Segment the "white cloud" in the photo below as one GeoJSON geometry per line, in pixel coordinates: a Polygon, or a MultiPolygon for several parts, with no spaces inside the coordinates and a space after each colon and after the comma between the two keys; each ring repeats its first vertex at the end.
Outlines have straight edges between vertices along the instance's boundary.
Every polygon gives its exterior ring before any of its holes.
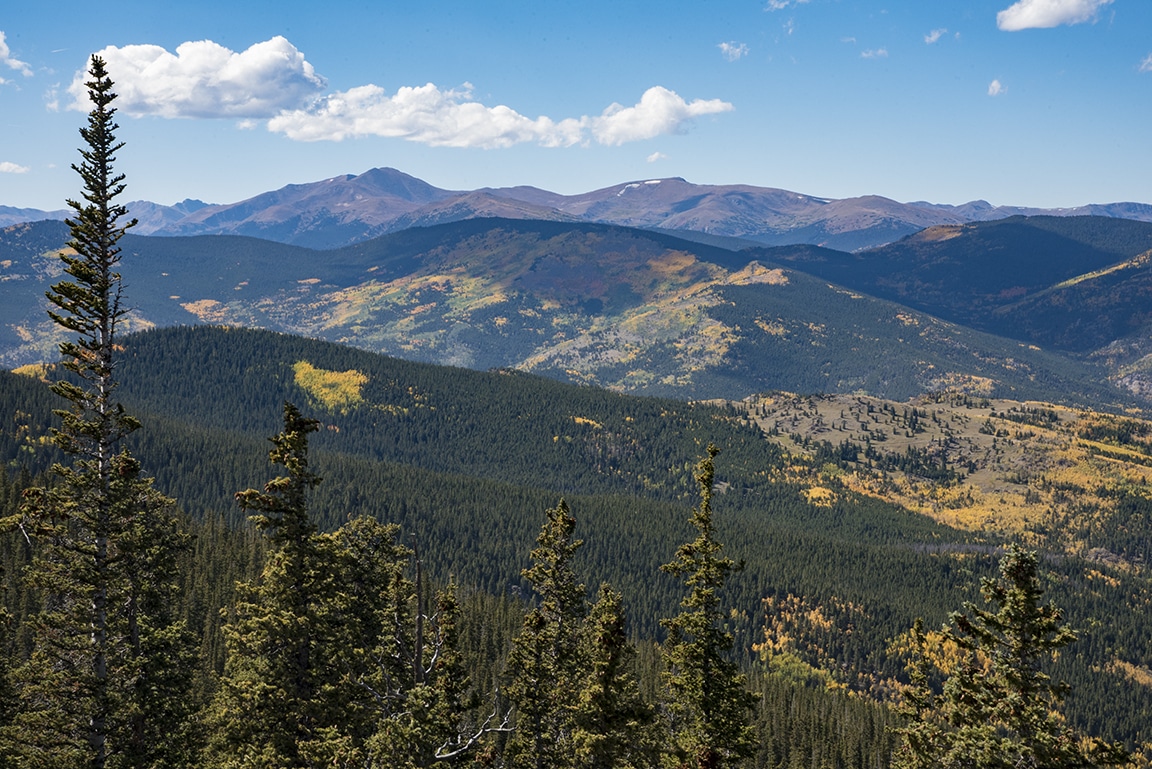
{"type": "Polygon", "coordinates": [[[377,85],[366,85],[330,95],[314,107],[283,112],[268,122],[268,129],[301,141],[334,141],[365,136],[400,138],[433,146],[467,147],[493,149],[531,142],[550,147],[570,146],[588,141],[589,132],[599,143],[616,145],[682,131],[693,117],[732,110],[731,104],[717,100],[685,102],[678,94],[659,86],[648,89],[635,107],[612,104],[599,116],[557,120],[544,116],[531,119],[503,105],[488,107],[472,99],[470,87],[445,91],[430,83],[420,87],[402,87],[392,97],[377,85]]]}
{"type": "Polygon", "coordinates": [[[1139,67],[1139,72],[1152,72],[1152,53],[1150,53],[1141,63],[1139,67]]]}
{"type": "Polygon", "coordinates": [[[888,58],[888,52],[886,48],[881,48],[879,49],[872,49],[866,50],[861,53],[861,57],[866,59],[881,58],[888,58]]]}
{"type": "Polygon", "coordinates": [[[749,50],[748,46],[743,43],[739,43],[733,42],[721,42],[718,46],[724,56],[728,61],[733,62],[748,54],[749,50]]]}
{"type": "Polygon", "coordinates": [[[649,163],[654,163],[667,158],[667,155],[658,151],[654,152],[647,156],[646,161],[649,163]]]}
{"type": "MultiPolygon", "coordinates": [[[[31,77],[33,73],[30,65],[11,56],[11,52],[6,42],[6,37],[5,32],[0,31],[0,63],[20,73],[26,77],[31,77]]],[[[0,83],[7,82],[0,78],[0,83]]]]}
{"type": "MultiPolygon", "coordinates": [[[[237,53],[208,40],[186,42],[177,47],[175,54],[155,45],[110,46],[97,53],[105,60],[119,97],[117,105],[121,111],[134,115],[155,115],[168,118],[266,118],[306,104],[324,88],[325,80],[317,75],[302,53],[283,37],[278,36],[237,53]]],[[[74,100],[71,108],[88,111],[84,72],[78,72],[68,90],[74,100]]]]}
{"type": "Polygon", "coordinates": [[[783,10],[793,6],[807,3],[810,0],[768,0],[765,10],[768,11],[772,11],[783,10]]]}
{"type": "Polygon", "coordinates": [[[924,42],[930,45],[935,43],[943,37],[948,31],[945,27],[933,30],[924,37],[924,42]]]}
{"type": "Polygon", "coordinates": [[[4,161],[0,163],[0,173],[21,174],[26,173],[30,170],[28,167],[22,166],[12,162],[4,161]]]}
{"type": "Polygon", "coordinates": [[[994,79],[989,85],[987,91],[988,95],[994,97],[1003,94],[1006,90],[1005,88],[998,79],[994,79]]]}
{"type": "Polygon", "coordinates": [[[627,142],[651,138],[663,134],[683,132],[693,118],[705,115],[731,111],[734,105],[717,99],[705,100],[698,99],[688,103],[676,93],[660,86],[654,86],[647,90],[636,105],[629,107],[614,104],[605,109],[602,115],[589,121],[592,133],[596,140],[602,144],[619,145],[627,142]]]}
{"type": "MultiPolygon", "coordinates": [[[[733,105],[718,100],[686,102],[674,92],[661,87],[650,88],[633,108],[612,104],[599,116],[555,120],[546,116],[529,118],[504,105],[489,107],[475,100],[467,83],[460,88],[444,90],[431,83],[416,87],[401,87],[392,95],[373,83],[318,97],[326,84],[299,50],[279,35],[238,53],[210,41],[184,42],[172,53],[157,45],[110,46],[97,53],[105,60],[119,98],[116,106],[124,113],[172,118],[236,118],[242,129],[251,129],[266,118],[268,129],[300,141],[335,141],[364,136],[401,138],[434,146],[497,148],[528,142],[554,147],[588,143],[590,136],[601,143],[616,144],[682,131],[693,117],[731,110],[733,105]]],[[[69,108],[88,110],[84,71],[77,73],[68,89],[73,101],[69,108]]],[[[57,104],[55,89],[45,95],[50,108],[57,104]]],[[[732,43],[731,53],[745,54],[748,48],[732,43]]]]}
{"type": "Polygon", "coordinates": [[[269,121],[268,129],[301,141],[341,141],[346,138],[373,136],[405,139],[433,146],[500,148],[526,142],[535,142],[548,146],[568,146],[579,143],[583,138],[583,128],[580,121],[572,119],[556,121],[544,116],[532,120],[505,106],[488,107],[471,99],[470,89],[442,90],[431,83],[418,87],[401,87],[393,97],[376,85],[366,85],[330,95],[314,107],[283,112],[269,121]]]}
{"type": "Polygon", "coordinates": [[[1004,31],[1017,31],[1032,28],[1050,28],[1062,25],[1072,25],[1094,20],[1099,10],[1113,0],[1019,0],[1012,5],[997,14],[997,26],[1004,31]]]}

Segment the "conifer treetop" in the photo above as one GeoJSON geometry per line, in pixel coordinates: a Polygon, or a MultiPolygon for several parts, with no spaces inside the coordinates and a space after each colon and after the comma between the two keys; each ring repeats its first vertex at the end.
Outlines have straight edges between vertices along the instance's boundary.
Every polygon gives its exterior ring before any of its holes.
{"type": "Polygon", "coordinates": [[[115,108],[111,106],[117,96],[103,60],[95,54],[90,61],[88,92],[93,106],[86,126],[79,130],[84,143],[80,151],[83,162],[71,166],[83,178],[82,202],[70,199],[66,202],[76,215],[66,220],[70,230],[69,251],[59,253],[66,273],[71,279],[54,284],[46,295],[52,307],[47,313],[58,326],[79,336],[59,344],[64,367],[77,375],[83,384],[64,381],[55,382],[52,390],[72,403],[72,410],[58,412],[64,423],[54,434],[55,442],[67,453],[84,455],[108,463],[112,444],[140,425],[113,400],[115,334],[127,311],[122,307],[122,277],[115,269],[122,253],[117,243],[136,220],[120,222],[128,214],[126,207],[113,201],[125,191],[124,176],[113,171],[116,152],[125,145],[116,138],[115,108]]]}

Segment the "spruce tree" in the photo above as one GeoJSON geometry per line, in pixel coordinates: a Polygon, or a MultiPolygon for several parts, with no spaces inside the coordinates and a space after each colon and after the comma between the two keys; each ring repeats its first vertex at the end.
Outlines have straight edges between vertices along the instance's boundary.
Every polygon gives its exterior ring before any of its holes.
{"type": "Polygon", "coordinates": [[[317,535],[319,565],[328,588],[317,592],[316,620],[323,625],[324,644],[316,648],[317,663],[333,667],[326,698],[330,709],[334,710],[328,729],[338,728],[343,754],[358,758],[363,766],[374,766],[380,747],[371,743],[385,721],[398,710],[397,701],[409,687],[412,676],[411,660],[396,653],[397,647],[385,641],[396,633],[407,633],[412,623],[409,608],[412,590],[403,573],[412,552],[397,542],[400,527],[359,516],[332,533],[317,535]]]}
{"type": "Polygon", "coordinates": [[[178,584],[172,567],[183,541],[172,512],[172,501],[158,492],[120,441],[140,425],[115,398],[117,334],[127,315],[122,303],[119,241],[136,220],[124,221],[128,210],[114,200],[125,191],[124,176],[113,171],[114,155],[124,146],[116,138],[113,84],[100,57],[90,58],[88,96],[93,106],[82,135],[81,163],[73,166],[83,181],[82,201],[69,200],[70,251],[59,254],[68,277],[49,290],[50,317],[73,337],[59,345],[67,378],[53,383],[52,390],[69,402],[69,408],[54,412],[62,419],[52,438],[72,462],[54,467],[55,484],[28,491],[18,524],[33,546],[34,557],[25,575],[26,585],[38,593],[42,608],[30,621],[33,646],[30,660],[15,673],[19,700],[15,731],[24,766],[144,767],[186,765],[189,759],[186,737],[187,697],[193,667],[189,635],[169,611],[178,584]]]}
{"type": "Polygon", "coordinates": [[[583,636],[585,666],[573,710],[573,752],[576,766],[582,769],[636,769],[657,765],[658,741],[654,708],[642,698],[633,667],[636,650],[628,640],[621,595],[604,582],[600,589],[598,600],[591,608],[583,636]]]}
{"type": "Polygon", "coordinates": [[[471,753],[490,724],[473,724],[474,699],[469,696],[467,677],[455,647],[456,600],[454,584],[437,596],[435,611],[428,612],[419,562],[411,549],[398,543],[399,527],[359,515],[332,533],[318,533],[307,508],[308,492],[321,481],[309,468],[308,435],[318,429],[318,421],[303,417],[294,405],[284,404],[284,430],[272,439],[271,461],[284,467],[287,473],[268,482],[262,491],[251,489],[238,493],[236,498],[268,541],[268,555],[258,581],[237,586],[238,598],[224,629],[227,654],[225,668],[208,720],[212,730],[210,763],[220,767],[317,767],[340,766],[410,768],[459,763],[471,753]],[[405,572],[414,563],[417,577],[414,582],[405,572]]]}
{"type": "Polygon", "coordinates": [[[572,765],[574,753],[571,741],[573,730],[572,694],[576,689],[583,664],[581,636],[587,608],[584,585],[578,582],[572,564],[574,554],[583,543],[573,538],[575,522],[565,501],[561,500],[557,507],[546,511],[547,518],[532,552],[533,565],[522,573],[532,584],[540,602],[526,614],[521,634],[515,639],[508,661],[510,680],[506,692],[516,709],[516,730],[507,745],[506,753],[510,766],[528,769],[555,769],[572,765]]]}
{"type": "Polygon", "coordinates": [[[398,769],[418,769],[435,766],[459,766],[469,761],[487,733],[505,728],[506,724],[494,724],[495,713],[482,723],[475,716],[480,699],[470,691],[470,683],[458,650],[457,625],[459,610],[454,582],[437,594],[435,611],[425,614],[418,596],[423,592],[420,578],[414,583],[405,579],[400,584],[408,587],[407,608],[415,611],[407,623],[386,622],[379,643],[368,659],[377,666],[377,674],[366,678],[373,696],[365,702],[376,724],[375,732],[367,742],[365,766],[398,769]]]}
{"type": "Polygon", "coordinates": [[[308,516],[307,493],[321,481],[308,465],[308,435],[318,429],[318,421],[303,417],[295,405],[284,404],[283,430],[271,439],[270,461],[283,466],[287,474],[268,481],[263,490],[250,489],[236,493],[237,501],[268,540],[269,553],[258,582],[237,585],[238,599],[225,628],[226,666],[209,720],[214,728],[212,746],[214,765],[230,767],[302,767],[312,765],[309,757],[335,736],[326,727],[323,689],[332,682],[333,671],[322,653],[328,648],[319,613],[326,602],[329,584],[314,525],[308,516]]]}
{"type": "Polygon", "coordinates": [[[1065,725],[1058,711],[1068,686],[1052,680],[1044,669],[1060,650],[1075,640],[1076,634],[1064,625],[1062,613],[1055,606],[1041,604],[1042,593],[1036,554],[1012,544],[1001,561],[997,578],[982,580],[982,593],[988,609],[967,603],[964,612],[954,612],[944,635],[966,655],[961,667],[947,679],[939,695],[929,687],[924,637],[918,623],[913,634],[912,694],[904,709],[910,723],[900,730],[904,739],[896,765],[910,769],[1011,769],[1070,769],[1118,765],[1127,761],[1123,749],[1096,739],[1084,739],[1065,725]]]}
{"type": "Polygon", "coordinates": [[[917,618],[910,632],[911,659],[907,666],[909,686],[903,693],[898,712],[905,720],[905,724],[894,730],[903,742],[895,756],[893,765],[899,769],[927,769],[941,765],[937,761],[937,755],[943,752],[943,731],[945,727],[945,718],[940,709],[940,702],[932,687],[932,666],[929,660],[928,643],[921,618],[917,618]]]}
{"type": "Polygon", "coordinates": [[[739,568],[733,560],[720,555],[724,545],[716,540],[711,503],[715,476],[714,459],[720,450],[709,444],[706,457],[698,464],[695,476],[701,496],[700,505],[693,511],[691,522],[698,532],[694,540],[679,547],[674,560],[660,568],[683,579],[689,593],[681,601],[682,611],[677,616],[660,622],[669,631],[664,650],[668,696],[667,710],[673,743],[672,756],[679,766],[712,769],[734,765],[752,752],[754,731],[750,724],[750,710],[756,698],[747,690],[745,679],[729,656],[734,637],[725,629],[719,594],[729,574],[739,568]]]}
{"type": "MultiPolygon", "coordinates": [[[[15,714],[17,696],[11,682],[9,669],[10,665],[6,652],[10,645],[8,636],[11,624],[11,617],[6,608],[0,606],[0,769],[15,769],[16,765],[14,735],[12,724],[15,714]]],[[[0,572],[0,578],[4,573],[0,572]]]]}

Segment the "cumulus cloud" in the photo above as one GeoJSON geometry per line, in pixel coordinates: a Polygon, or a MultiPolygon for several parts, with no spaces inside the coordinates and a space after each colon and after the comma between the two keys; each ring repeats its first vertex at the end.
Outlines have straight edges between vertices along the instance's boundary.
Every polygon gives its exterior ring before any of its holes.
{"type": "Polygon", "coordinates": [[[793,6],[807,3],[810,0],[768,0],[765,10],[772,11],[783,10],[793,6]]]}
{"type": "Polygon", "coordinates": [[[995,79],[989,84],[987,92],[989,96],[998,96],[1004,93],[1006,89],[1005,88],[998,79],[995,79]]]}
{"type": "Polygon", "coordinates": [[[332,94],[313,107],[282,112],[267,123],[270,130],[300,141],[338,140],[367,136],[400,138],[433,146],[499,148],[530,142],[550,147],[573,146],[587,141],[589,132],[599,143],[616,145],[682,131],[694,117],[732,110],[731,104],[717,100],[687,102],[674,92],[659,86],[648,89],[632,108],[613,103],[599,116],[556,120],[543,116],[531,119],[504,105],[489,107],[473,100],[470,87],[443,91],[431,83],[418,87],[402,87],[393,96],[374,84],[332,94]]]}
{"type": "Polygon", "coordinates": [[[637,104],[631,107],[624,107],[618,104],[609,105],[599,117],[590,119],[589,123],[594,138],[602,144],[619,145],[628,142],[652,138],[658,135],[683,132],[692,119],[701,116],[731,111],[734,105],[717,99],[707,100],[696,99],[689,103],[673,91],[660,86],[655,86],[648,89],[637,104]]]}
{"type": "Polygon", "coordinates": [[[654,163],[667,158],[667,155],[658,151],[654,152],[647,156],[646,161],[649,163],[654,163]]]}
{"type": "Polygon", "coordinates": [[[748,46],[743,43],[733,42],[721,42],[718,46],[724,56],[728,61],[733,62],[748,54],[749,50],[748,46]]]}
{"type": "MultiPolygon", "coordinates": [[[[311,101],[325,86],[325,80],[317,75],[302,53],[283,37],[277,36],[237,53],[209,40],[184,42],[172,53],[159,46],[149,45],[110,46],[96,53],[105,60],[119,96],[117,106],[121,111],[134,115],[155,115],[167,118],[269,118],[286,109],[298,108],[311,101]]],[[[87,112],[86,73],[78,71],[68,90],[73,98],[72,108],[87,112]]]]}
{"type": "Polygon", "coordinates": [[[880,48],[878,49],[871,49],[861,52],[861,57],[866,59],[883,58],[888,58],[888,52],[886,48],[880,48]]]}
{"type": "Polygon", "coordinates": [[[940,29],[935,29],[925,35],[924,40],[925,43],[930,45],[935,43],[943,37],[949,31],[945,28],[938,28],[940,29]]]}
{"type": "Polygon", "coordinates": [[[1062,25],[1072,25],[1094,20],[1099,10],[1113,1],[1111,0],[1019,0],[1012,5],[997,14],[997,26],[1004,31],[1017,31],[1032,28],[1050,28],[1062,25]]]}
{"type": "Polygon", "coordinates": [[[312,108],[286,111],[270,120],[267,128],[296,140],[307,141],[332,140],[368,136],[399,138],[435,146],[498,148],[525,142],[537,142],[546,146],[569,146],[580,142],[584,134],[580,121],[573,119],[555,121],[547,117],[528,118],[505,106],[488,107],[473,100],[469,86],[456,90],[442,90],[431,83],[418,87],[402,87],[392,97],[378,86],[370,84],[330,95],[312,108]]]}
{"type": "MultiPolygon", "coordinates": [[[[126,115],[172,118],[235,118],[241,128],[250,129],[266,121],[268,129],[300,141],[335,141],[364,136],[400,138],[433,146],[497,148],[530,142],[552,147],[589,143],[590,137],[603,144],[616,144],[683,131],[694,117],[731,110],[733,105],[717,100],[687,102],[675,93],[660,86],[650,88],[635,106],[610,105],[601,115],[557,120],[544,116],[529,118],[504,105],[489,107],[474,99],[469,83],[455,89],[442,89],[433,84],[400,88],[392,95],[374,83],[320,96],[326,84],[299,50],[283,37],[278,36],[237,53],[208,40],[183,43],[172,53],[157,45],[110,46],[97,53],[105,60],[119,96],[117,106],[126,115]]],[[[78,72],[67,90],[72,98],[69,108],[88,111],[85,71],[78,72]]],[[[720,49],[733,59],[745,54],[746,45],[730,43],[720,49]]],[[[51,108],[57,101],[54,89],[46,97],[51,108]]]]}
{"type": "Polygon", "coordinates": [[[30,169],[27,167],[8,161],[2,161],[0,164],[0,173],[22,174],[27,173],[30,169]]]}
{"type": "Polygon", "coordinates": [[[1152,72],[1152,53],[1150,53],[1141,63],[1139,67],[1139,72],[1152,72]]]}
{"type": "MultiPolygon", "coordinates": [[[[0,64],[4,65],[8,68],[16,71],[26,77],[31,77],[33,73],[30,65],[12,56],[9,46],[7,45],[5,32],[0,31],[0,64]]],[[[0,82],[6,82],[1,78],[0,82]]]]}

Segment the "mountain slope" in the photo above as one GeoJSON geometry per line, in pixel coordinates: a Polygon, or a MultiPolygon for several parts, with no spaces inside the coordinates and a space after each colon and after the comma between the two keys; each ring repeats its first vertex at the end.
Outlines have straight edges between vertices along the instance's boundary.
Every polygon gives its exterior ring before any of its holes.
{"type": "Polygon", "coordinates": [[[826,200],[783,190],[739,185],[716,186],[691,184],[679,178],[627,183],[563,199],[553,198],[549,203],[559,210],[595,221],[646,229],[683,230],[750,239],[774,245],[808,243],[846,250],[895,239],[938,222],[939,218],[930,212],[876,196],[839,200],[826,200]]]}
{"type": "Polygon", "coordinates": [[[1152,328],[1152,224],[1099,217],[1014,217],[993,222],[930,228],[891,245],[852,255],[823,252],[798,255],[789,262],[799,269],[860,291],[885,297],[951,321],[1041,347],[1104,361],[1116,381],[1134,392],[1147,393],[1152,387],[1147,339],[1152,328]]]}
{"type": "MultiPolygon", "coordinates": [[[[736,252],[646,231],[584,223],[481,219],[404,231],[344,248],[320,252],[247,238],[208,236],[189,238],[125,237],[122,269],[133,302],[136,327],[206,322],[260,327],[338,341],[411,359],[483,369],[512,367],[621,390],[690,398],[741,397],[768,389],[841,392],[862,391],[898,399],[947,387],[991,395],[1115,406],[1131,403],[1093,366],[971,330],[892,303],[837,287],[780,264],[808,265],[851,261],[850,255],[807,246],[736,252]]],[[[42,313],[42,293],[58,268],[50,253],[35,253],[60,226],[46,222],[29,227],[20,240],[36,243],[14,251],[0,294],[4,301],[4,358],[11,365],[50,358],[56,332],[42,313]]]]}
{"type": "Polygon", "coordinates": [[[813,244],[852,251],[890,242],[929,226],[996,219],[1018,214],[1092,214],[1152,221],[1152,205],[1124,203],[1052,211],[992,206],[981,201],[960,206],[901,203],[878,196],[830,200],[785,190],[744,185],[697,185],[678,178],[632,181],[576,195],[563,195],[526,186],[454,192],[436,188],[394,169],[384,168],[309,184],[294,185],[235,204],[209,207],[156,232],[169,235],[204,234],[243,234],[317,248],[335,247],[406,228],[486,216],[537,219],[571,219],[650,229],[677,230],[748,239],[772,245],[813,244]]]}
{"type": "Polygon", "coordinates": [[[4,206],[0,206],[0,227],[4,227],[36,221],[49,220],[56,220],[61,221],[69,214],[69,210],[63,209],[48,211],[39,209],[4,206]]]}
{"type": "Polygon", "coordinates": [[[431,203],[399,216],[378,228],[380,234],[400,231],[415,227],[424,227],[479,218],[498,218],[549,221],[563,221],[576,222],[581,221],[579,217],[563,213],[553,208],[513,198],[504,197],[485,191],[477,191],[452,196],[443,200],[431,203]]]}
{"type": "Polygon", "coordinates": [[[1110,284],[1142,275],[1143,255],[1152,249],[1152,224],[1095,217],[1014,217],[993,222],[930,228],[893,244],[853,255],[823,254],[795,266],[846,286],[897,301],[953,321],[1038,344],[1074,352],[1087,352],[1117,337],[1107,330],[1077,331],[1081,312],[1096,315],[1100,307],[1077,308],[1076,293],[1098,293],[1101,278],[1110,284]],[[1028,317],[1041,309],[1046,301],[1064,305],[1063,323],[1028,317]]]}

